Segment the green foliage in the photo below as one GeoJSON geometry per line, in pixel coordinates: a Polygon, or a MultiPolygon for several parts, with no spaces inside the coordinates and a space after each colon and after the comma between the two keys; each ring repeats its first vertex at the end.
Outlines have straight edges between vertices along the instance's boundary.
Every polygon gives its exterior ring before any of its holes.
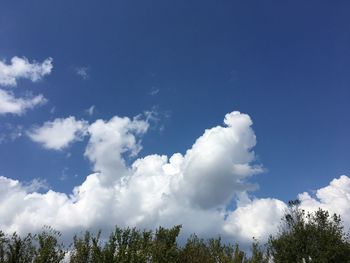
{"type": "Polygon", "coordinates": [[[220,238],[206,240],[200,239],[194,234],[189,237],[184,247],[178,246],[177,239],[181,229],[181,225],[168,229],[160,227],[154,232],[127,228],[123,229],[116,226],[115,230],[104,243],[100,241],[100,232],[95,236],[88,232],[80,237],[75,236],[71,255],[70,259],[70,263],[144,263],[152,262],[157,263],[197,263],[247,263],[266,262],[264,261],[257,261],[263,257],[263,253],[257,244],[253,246],[253,258],[247,259],[245,253],[239,249],[238,245],[234,246],[223,243],[220,238]]]}
{"type": "Polygon", "coordinates": [[[58,240],[60,237],[60,233],[54,230],[49,227],[47,227],[40,233],[36,235],[29,234],[24,237],[20,237],[16,232],[11,235],[6,235],[0,230],[0,263],[58,263],[62,261],[65,254],[65,250],[62,244],[59,244],[58,240]]]}
{"type": "Polygon", "coordinates": [[[177,262],[178,256],[178,248],[177,243],[176,241],[181,229],[181,228],[180,224],[170,229],[166,229],[162,227],[159,227],[155,234],[152,251],[152,262],[159,263],[166,262],[170,263],[175,262],[177,262]]]}
{"type": "Polygon", "coordinates": [[[330,216],[328,212],[320,209],[314,213],[307,213],[299,208],[299,201],[293,201],[289,203],[289,211],[286,213],[280,233],[275,237],[270,237],[268,244],[269,252],[276,263],[281,262],[289,262],[293,263],[304,262],[317,262],[321,263],[326,262],[350,262],[350,243],[347,235],[344,233],[340,217],[335,214],[330,216]]]}
{"type": "Polygon", "coordinates": [[[211,262],[210,257],[210,253],[208,248],[207,245],[203,239],[199,239],[195,234],[192,234],[188,239],[186,243],[180,254],[180,262],[187,263],[207,263],[211,262]]]}
{"type": "Polygon", "coordinates": [[[38,234],[34,237],[37,242],[38,246],[36,250],[35,255],[34,263],[57,263],[61,262],[64,258],[65,254],[65,250],[63,244],[60,244],[58,240],[62,236],[59,232],[55,230],[50,227],[46,227],[42,232],[38,234]]]}
{"type": "Polygon", "coordinates": [[[239,245],[232,246],[231,244],[226,244],[222,243],[221,238],[211,239],[208,240],[200,239],[193,233],[188,239],[185,245],[180,252],[179,262],[188,263],[263,263],[268,262],[263,253],[258,243],[254,243],[252,247],[252,257],[248,259],[244,251],[240,250],[239,245]]]}
{"type": "Polygon", "coordinates": [[[70,256],[70,262],[73,263],[87,263],[91,262],[92,256],[91,254],[93,250],[96,253],[92,248],[91,243],[91,235],[89,231],[86,231],[83,237],[74,236],[73,239],[73,248],[72,252],[70,256]]]}
{"type": "Polygon", "coordinates": [[[265,255],[264,251],[261,247],[256,239],[255,238],[251,248],[252,255],[251,258],[246,261],[246,263],[267,263],[269,262],[269,258],[268,255],[265,255]]]}

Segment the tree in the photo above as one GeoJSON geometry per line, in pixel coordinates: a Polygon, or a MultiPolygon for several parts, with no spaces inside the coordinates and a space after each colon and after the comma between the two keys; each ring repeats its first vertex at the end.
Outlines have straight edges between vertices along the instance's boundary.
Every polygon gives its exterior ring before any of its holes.
{"type": "Polygon", "coordinates": [[[179,258],[180,258],[180,262],[187,263],[210,263],[212,262],[210,252],[206,243],[203,239],[199,239],[195,234],[192,234],[187,240],[186,244],[185,245],[181,250],[179,258]]]}
{"type": "Polygon", "coordinates": [[[91,253],[91,241],[92,237],[90,232],[86,231],[83,236],[84,237],[78,237],[76,234],[73,238],[73,248],[70,257],[70,263],[89,263],[94,261],[91,261],[92,256],[91,253]]]}
{"type": "Polygon", "coordinates": [[[55,230],[50,227],[45,227],[42,232],[34,236],[37,243],[36,255],[33,263],[57,263],[61,262],[64,258],[65,254],[65,250],[63,244],[58,242],[61,236],[60,232],[55,230]]]}
{"type": "Polygon", "coordinates": [[[158,263],[169,262],[167,263],[177,262],[179,252],[177,244],[177,238],[179,234],[181,229],[181,225],[177,225],[170,229],[168,229],[161,227],[157,229],[154,237],[152,253],[152,262],[158,263]]]}
{"type": "Polygon", "coordinates": [[[350,262],[350,243],[348,235],[344,232],[340,216],[335,214],[331,216],[327,211],[320,209],[314,213],[306,212],[299,207],[300,201],[289,201],[289,208],[283,219],[280,231],[276,237],[270,236],[268,243],[268,251],[270,255],[276,263],[281,262],[291,263],[308,262],[328,263],[345,262],[350,262]]]}
{"type": "Polygon", "coordinates": [[[254,240],[254,241],[251,247],[251,253],[252,251],[251,259],[250,257],[247,261],[247,263],[268,263],[269,261],[269,259],[267,255],[265,255],[264,250],[260,245],[257,239],[253,238],[254,240]]]}
{"type": "Polygon", "coordinates": [[[16,234],[18,233],[13,233],[11,237],[3,239],[5,245],[4,250],[5,254],[2,262],[9,263],[26,263],[30,262],[34,259],[35,253],[35,248],[32,242],[34,237],[30,234],[29,234],[23,238],[16,234]]]}

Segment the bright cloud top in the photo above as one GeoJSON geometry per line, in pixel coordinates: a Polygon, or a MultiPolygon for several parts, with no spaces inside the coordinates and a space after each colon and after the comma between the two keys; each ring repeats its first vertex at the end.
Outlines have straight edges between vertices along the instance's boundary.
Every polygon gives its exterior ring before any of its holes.
{"type": "Polygon", "coordinates": [[[31,109],[37,106],[45,104],[48,101],[41,94],[33,97],[21,98],[16,98],[11,92],[0,89],[0,115],[5,114],[10,114],[8,113],[20,115],[27,111],[25,110],[31,109]]]}
{"type": "Polygon", "coordinates": [[[313,196],[306,192],[303,193],[298,196],[302,203],[302,207],[306,210],[315,210],[319,208],[319,207],[334,213],[342,215],[346,228],[350,228],[350,178],[344,175],[337,179],[333,179],[328,186],[317,190],[313,196]]]}
{"type": "Polygon", "coordinates": [[[17,79],[23,78],[28,79],[34,82],[40,80],[46,75],[50,74],[53,67],[52,62],[52,58],[46,58],[42,63],[34,62],[30,63],[26,57],[21,58],[16,56],[11,59],[11,64],[8,64],[4,61],[0,61],[0,85],[5,86],[17,86],[17,79]]]}
{"type": "Polygon", "coordinates": [[[86,133],[87,129],[87,121],[77,120],[72,116],[65,119],[58,118],[53,121],[46,122],[40,127],[36,127],[29,131],[28,135],[32,140],[41,144],[44,148],[57,150],[61,150],[67,147],[74,141],[81,140],[86,133]]]}
{"type": "MultiPolygon", "coordinates": [[[[68,235],[83,228],[102,229],[110,229],[115,225],[154,228],[160,225],[167,227],[182,223],[185,236],[194,232],[205,237],[220,234],[225,238],[229,238],[246,244],[251,242],[253,236],[264,240],[275,231],[287,205],[276,199],[247,199],[247,192],[253,190],[254,186],[248,183],[249,177],[262,171],[261,167],[254,164],[255,156],[252,150],[256,143],[255,134],[251,127],[252,121],[248,115],[234,112],[225,115],[224,126],[217,126],[206,130],[184,154],[176,153],[169,157],[164,155],[150,155],[137,159],[129,166],[126,160],[130,155],[135,156],[141,149],[141,137],[149,127],[148,121],[139,118],[123,118],[116,116],[107,121],[98,120],[87,127],[89,140],[84,154],[92,164],[95,172],[87,176],[85,181],[73,189],[73,193],[69,195],[51,190],[45,193],[31,192],[19,182],[5,177],[0,177],[0,228],[9,231],[25,232],[38,230],[44,225],[50,225],[68,235]],[[245,200],[237,203],[237,208],[233,211],[226,209],[233,201],[245,196],[245,200]]],[[[37,141],[51,148],[61,149],[74,140],[76,131],[85,129],[87,125],[84,121],[77,121],[73,116],[44,124],[38,131],[46,131],[38,134],[45,134],[37,141]],[[59,130],[67,124],[70,134],[63,141],[49,143],[51,136],[61,137],[60,133],[52,133],[53,130],[59,130]]],[[[334,203],[339,203],[350,195],[348,184],[349,178],[344,176],[333,181],[330,186],[319,190],[319,199],[310,198],[312,204],[323,204],[327,202],[329,207],[334,203]],[[335,187],[342,190],[336,198],[332,197],[335,187]]],[[[307,204],[306,199],[302,199],[302,205],[307,204]]],[[[350,212],[344,208],[341,214],[350,212]]]]}

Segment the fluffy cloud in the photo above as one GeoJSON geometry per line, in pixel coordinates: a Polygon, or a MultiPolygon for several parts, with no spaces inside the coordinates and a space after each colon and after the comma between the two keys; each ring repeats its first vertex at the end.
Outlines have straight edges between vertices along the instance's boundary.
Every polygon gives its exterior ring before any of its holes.
{"type": "MultiPolygon", "coordinates": [[[[50,225],[68,235],[83,228],[110,230],[114,225],[153,228],[160,225],[168,227],[178,224],[183,224],[183,234],[187,235],[195,232],[205,237],[220,234],[225,238],[247,244],[251,242],[253,236],[264,241],[268,235],[276,231],[286,205],[277,199],[250,199],[246,193],[255,188],[248,183],[251,176],[260,172],[262,168],[254,164],[255,157],[252,149],[257,141],[251,127],[252,121],[248,115],[236,112],[225,115],[224,126],[219,126],[206,130],[184,154],[176,153],[169,157],[164,155],[150,155],[139,158],[130,164],[130,156],[136,156],[141,149],[141,137],[149,127],[148,122],[139,118],[134,119],[115,117],[107,121],[97,120],[87,128],[89,140],[84,154],[92,164],[95,172],[89,175],[81,185],[75,187],[70,195],[49,190],[45,193],[38,193],[27,188],[17,181],[0,176],[0,228],[9,231],[17,231],[21,233],[38,230],[44,225],[50,225]],[[236,209],[227,209],[236,200],[236,209]]],[[[302,204],[314,207],[325,204],[329,207],[340,204],[345,208],[341,212],[349,213],[345,205],[350,194],[349,183],[350,179],[345,176],[331,182],[330,186],[318,190],[318,200],[303,194],[302,204]]],[[[56,123],[61,123],[66,120],[60,119],[56,123]]],[[[48,126],[55,126],[52,121],[48,126]]]]}
{"type": "Polygon", "coordinates": [[[49,121],[44,123],[41,127],[36,127],[31,130],[28,135],[32,140],[41,144],[48,149],[61,150],[66,147],[72,142],[77,140],[81,140],[86,133],[87,129],[87,122],[82,120],[76,120],[75,117],[70,116],[70,117],[64,119],[58,118],[53,121],[49,121]]]}
{"type": "Polygon", "coordinates": [[[270,234],[275,233],[280,223],[280,219],[281,219],[287,207],[282,201],[275,199],[265,198],[267,199],[259,199],[253,200],[239,207],[228,215],[223,227],[226,233],[230,235],[237,236],[237,238],[241,240],[245,240],[250,237],[250,238],[255,237],[261,240],[266,240],[270,234]]]}
{"type": "Polygon", "coordinates": [[[52,62],[52,58],[45,59],[42,63],[34,62],[30,63],[26,57],[21,58],[16,56],[11,59],[11,63],[7,65],[5,61],[0,61],[0,85],[5,86],[17,86],[17,79],[22,78],[29,79],[34,82],[42,79],[45,75],[50,74],[53,67],[52,62]]]}
{"type": "Polygon", "coordinates": [[[203,208],[211,208],[227,204],[236,192],[240,192],[254,189],[253,185],[245,183],[244,179],[263,170],[258,166],[254,167],[249,164],[255,159],[254,152],[250,149],[255,146],[256,142],[255,134],[251,128],[252,122],[248,115],[242,114],[238,112],[233,112],[226,115],[224,121],[226,127],[219,126],[206,130],[205,132],[185,154],[182,165],[183,179],[181,187],[183,192],[185,192],[192,204],[197,205],[203,208]]]}
{"type": "Polygon", "coordinates": [[[0,89],[0,115],[3,114],[15,114],[20,115],[26,112],[26,110],[34,108],[36,106],[41,105],[46,103],[48,101],[42,96],[44,95],[38,95],[33,97],[21,98],[16,98],[13,94],[13,93],[3,90],[0,89]]]}

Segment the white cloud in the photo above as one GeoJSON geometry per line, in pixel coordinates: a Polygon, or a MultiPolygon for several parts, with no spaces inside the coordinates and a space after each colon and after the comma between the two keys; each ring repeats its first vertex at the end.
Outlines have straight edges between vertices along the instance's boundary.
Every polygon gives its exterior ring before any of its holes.
{"type": "MultiPolygon", "coordinates": [[[[0,61],[0,86],[17,86],[17,80],[22,78],[31,80],[31,81],[35,82],[42,79],[46,75],[50,74],[53,67],[51,58],[48,58],[41,63],[35,62],[30,63],[26,57],[20,58],[16,56],[11,59],[11,63],[7,64],[5,61],[0,61]]],[[[18,98],[11,92],[1,89],[0,90],[0,114],[15,114],[19,115],[25,113],[28,109],[32,109],[36,106],[44,104],[47,100],[41,94],[36,96],[18,98]]]]}
{"type": "Polygon", "coordinates": [[[83,120],[76,120],[75,117],[70,116],[70,117],[64,119],[58,118],[53,121],[49,121],[44,123],[41,127],[36,127],[29,131],[28,135],[32,140],[41,144],[46,148],[56,150],[61,150],[67,147],[72,142],[77,140],[81,140],[86,133],[87,127],[87,122],[83,120]]]}
{"type": "Polygon", "coordinates": [[[301,207],[309,211],[315,211],[320,207],[333,213],[342,215],[346,228],[350,228],[350,178],[344,175],[337,179],[333,179],[328,186],[321,188],[317,190],[313,198],[309,193],[305,192],[299,195],[298,197],[301,202],[301,207]]]}
{"type": "MultiPolygon", "coordinates": [[[[116,223],[120,226],[135,226],[143,228],[154,228],[160,225],[167,227],[183,223],[183,234],[187,235],[195,232],[204,237],[220,234],[225,238],[250,245],[253,236],[265,241],[268,235],[276,231],[286,205],[277,199],[249,199],[247,192],[254,188],[248,183],[249,177],[261,171],[261,167],[254,165],[255,158],[252,149],[257,141],[251,127],[252,122],[249,116],[238,112],[234,112],[226,115],[224,122],[226,126],[219,126],[206,130],[184,154],[176,153],[169,157],[164,155],[148,155],[131,162],[128,156],[137,154],[141,149],[140,137],[150,128],[148,122],[139,118],[134,119],[114,117],[108,121],[97,120],[88,127],[89,139],[85,154],[96,172],[87,176],[85,181],[74,189],[70,195],[50,190],[45,193],[31,192],[19,182],[0,176],[0,229],[7,231],[17,231],[21,233],[38,230],[44,225],[50,225],[68,235],[84,228],[110,230],[116,223]],[[237,207],[232,211],[226,209],[235,199],[237,207]]],[[[330,186],[319,189],[317,201],[303,193],[302,205],[314,208],[319,204],[329,207],[336,206],[342,207],[339,211],[349,214],[346,206],[350,193],[349,178],[344,176],[331,182],[330,186]]],[[[55,121],[43,126],[54,127],[55,121]]],[[[60,119],[56,122],[60,124],[68,119],[60,119]]],[[[350,219],[342,214],[346,221],[350,219]]],[[[64,145],[60,143],[53,145],[64,145]]]]}
{"type": "Polygon", "coordinates": [[[27,110],[46,103],[48,101],[41,94],[34,97],[20,98],[16,98],[13,94],[12,92],[7,91],[0,89],[0,115],[3,114],[15,114],[19,115],[24,114],[27,110]]]}
{"type": "Polygon", "coordinates": [[[225,206],[235,193],[254,189],[254,186],[245,182],[245,179],[252,175],[262,171],[261,167],[257,166],[255,167],[250,165],[255,157],[251,149],[256,143],[255,134],[251,128],[252,122],[248,115],[237,112],[233,112],[226,115],[224,122],[228,127],[219,126],[206,130],[205,132],[185,154],[182,166],[183,170],[183,181],[181,186],[182,190],[188,195],[190,201],[194,204],[204,208],[220,207],[225,206]]]}
{"type": "Polygon", "coordinates": [[[5,86],[17,86],[17,80],[21,78],[29,79],[34,82],[35,82],[41,79],[46,75],[50,74],[53,67],[52,62],[52,58],[46,58],[42,63],[34,62],[30,63],[26,57],[20,58],[16,56],[11,59],[11,63],[7,65],[5,61],[0,61],[0,85],[5,86]]]}
{"type": "Polygon", "coordinates": [[[256,199],[249,202],[239,207],[229,214],[225,222],[223,227],[226,234],[232,236],[236,236],[240,240],[246,240],[253,237],[266,241],[268,239],[269,235],[275,233],[278,228],[280,224],[280,220],[283,216],[284,212],[287,208],[286,204],[281,201],[276,199],[265,198],[263,199],[256,199]]]}
{"type": "Polygon", "coordinates": [[[149,126],[147,122],[137,119],[132,120],[128,118],[121,118],[117,116],[108,121],[98,120],[89,126],[88,130],[90,137],[85,153],[85,156],[93,163],[95,171],[99,172],[102,179],[110,184],[109,180],[118,179],[128,174],[128,169],[126,166],[123,154],[128,153],[132,156],[136,156],[141,149],[141,146],[137,139],[136,135],[142,134],[146,132],[149,126]]]}

